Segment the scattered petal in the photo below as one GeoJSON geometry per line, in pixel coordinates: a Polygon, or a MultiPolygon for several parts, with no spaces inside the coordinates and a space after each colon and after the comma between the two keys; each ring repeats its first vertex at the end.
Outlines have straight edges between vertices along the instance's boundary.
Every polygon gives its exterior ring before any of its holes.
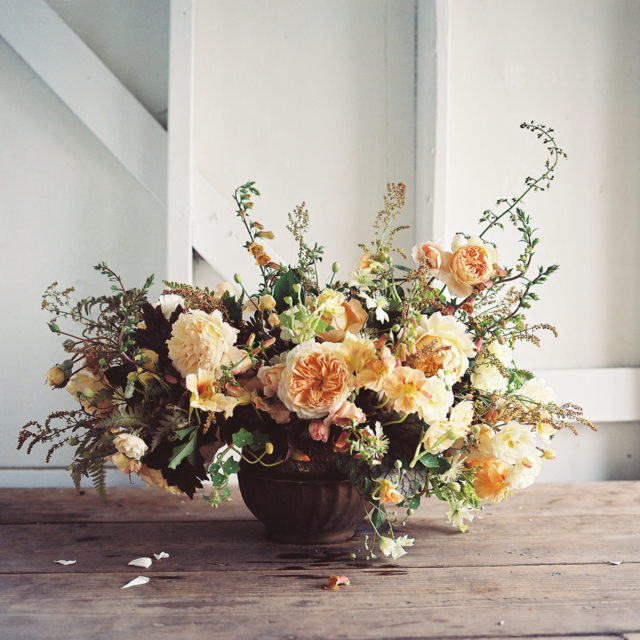
{"type": "Polygon", "coordinates": [[[170,556],[169,554],[163,551],[162,550],[159,554],[153,553],[154,557],[158,560],[169,558],[170,556]]]}
{"type": "Polygon", "coordinates": [[[504,625],[504,620],[502,620],[497,623],[499,627],[500,626],[504,625]]]}
{"type": "Polygon", "coordinates": [[[608,560],[607,563],[613,565],[618,565],[622,564],[622,562],[621,560],[615,561],[608,560]]]}
{"type": "Polygon", "coordinates": [[[145,569],[150,567],[152,563],[152,559],[148,557],[141,557],[133,560],[128,563],[128,565],[133,566],[140,567],[145,569]]]}
{"type": "Polygon", "coordinates": [[[125,589],[131,587],[142,585],[148,583],[150,579],[147,577],[143,576],[139,576],[137,577],[121,587],[121,589],[125,589]]]}
{"type": "Polygon", "coordinates": [[[338,590],[340,585],[349,585],[350,583],[349,579],[345,576],[337,576],[333,575],[328,578],[327,583],[324,587],[324,589],[329,590],[338,590]]]}
{"type": "Polygon", "coordinates": [[[54,563],[57,563],[64,566],[72,565],[76,563],[76,560],[55,560],[54,563]]]}

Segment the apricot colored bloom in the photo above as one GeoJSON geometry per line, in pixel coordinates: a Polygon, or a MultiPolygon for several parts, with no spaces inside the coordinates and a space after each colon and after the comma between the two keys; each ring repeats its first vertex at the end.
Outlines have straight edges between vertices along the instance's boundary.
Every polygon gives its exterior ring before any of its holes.
{"type": "Polygon", "coordinates": [[[387,346],[381,346],[376,354],[365,362],[361,369],[356,375],[356,386],[359,388],[365,388],[377,392],[382,390],[386,380],[396,366],[396,360],[390,350],[387,346]]]}
{"type": "Polygon", "coordinates": [[[452,253],[448,270],[441,269],[439,277],[447,286],[452,295],[463,298],[468,296],[473,292],[473,287],[488,281],[495,275],[498,258],[498,254],[495,248],[476,237],[472,237],[467,240],[461,233],[454,237],[452,244],[452,253]]]}
{"type": "Polygon", "coordinates": [[[425,265],[429,275],[441,280],[440,273],[441,270],[447,272],[452,254],[442,249],[440,242],[425,242],[414,246],[411,253],[414,261],[420,265],[425,265]]]}
{"type": "Polygon", "coordinates": [[[391,502],[395,504],[402,502],[404,496],[397,491],[395,484],[385,478],[379,482],[379,486],[376,492],[382,502],[391,502]]]}
{"type": "Polygon", "coordinates": [[[167,342],[170,357],[174,365],[181,375],[185,377],[189,374],[194,374],[200,369],[208,370],[218,377],[222,374],[222,365],[228,366],[243,359],[244,353],[234,346],[239,331],[224,321],[220,310],[215,310],[209,314],[201,310],[195,309],[181,315],[172,327],[172,336],[167,342]]]}
{"type": "Polygon", "coordinates": [[[144,464],[142,464],[138,474],[141,479],[149,486],[162,489],[170,493],[180,495],[182,492],[177,486],[169,485],[167,481],[162,474],[161,470],[151,468],[144,464]]]}
{"type": "Polygon", "coordinates": [[[361,257],[358,267],[358,271],[368,274],[372,273],[378,269],[383,266],[381,262],[377,261],[368,253],[364,253],[361,257]]]}
{"type": "Polygon", "coordinates": [[[105,415],[112,410],[112,401],[107,392],[109,391],[107,381],[103,376],[97,377],[88,373],[80,372],[73,375],[70,379],[65,388],[72,396],[78,400],[86,412],[92,415],[105,415]]]}
{"type": "Polygon", "coordinates": [[[347,333],[341,345],[341,349],[347,363],[352,373],[357,375],[365,366],[368,361],[376,357],[376,345],[372,340],[349,333],[347,333]]]}
{"type": "Polygon", "coordinates": [[[185,380],[186,388],[191,392],[190,407],[200,409],[211,412],[224,412],[226,418],[229,418],[233,413],[234,408],[239,404],[238,398],[227,396],[217,389],[217,378],[209,370],[198,369],[197,374],[188,374],[185,380]]]}
{"type": "Polygon", "coordinates": [[[353,388],[353,378],[339,345],[329,342],[320,344],[312,340],[300,344],[289,352],[278,388],[278,396],[289,410],[295,412],[300,418],[313,419],[324,417],[341,405],[348,397],[353,388]]]}
{"type": "Polygon", "coordinates": [[[398,366],[385,379],[382,390],[392,401],[393,410],[402,413],[416,413],[429,424],[445,419],[449,409],[453,402],[453,394],[442,380],[436,377],[426,377],[421,371],[404,366],[398,366]]]}
{"type": "Polygon", "coordinates": [[[428,317],[423,315],[420,320],[415,332],[415,342],[411,349],[413,355],[412,364],[422,370],[427,376],[436,374],[441,370],[444,374],[445,380],[450,383],[458,381],[466,371],[469,365],[469,359],[477,353],[473,341],[473,336],[467,332],[467,327],[452,316],[443,316],[439,311],[428,317]]]}
{"type": "Polygon", "coordinates": [[[116,467],[120,471],[125,474],[138,473],[141,467],[141,464],[139,460],[133,459],[121,452],[120,451],[107,457],[116,467]]]}
{"type": "Polygon", "coordinates": [[[271,397],[277,394],[277,392],[281,377],[285,367],[285,363],[282,362],[271,366],[262,366],[258,371],[257,376],[264,386],[264,395],[267,397],[271,397]]]}
{"type": "Polygon", "coordinates": [[[322,319],[334,328],[318,334],[318,338],[332,342],[342,342],[348,333],[357,334],[365,324],[367,317],[367,312],[362,308],[362,304],[356,299],[347,300],[343,294],[327,287],[318,297],[315,302],[316,307],[323,306],[322,319]]]}
{"type": "Polygon", "coordinates": [[[513,467],[495,457],[469,456],[466,461],[466,465],[475,470],[474,487],[479,498],[491,502],[498,502],[505,499],[509,490],[509,484],[507,478],[513,467]]]}

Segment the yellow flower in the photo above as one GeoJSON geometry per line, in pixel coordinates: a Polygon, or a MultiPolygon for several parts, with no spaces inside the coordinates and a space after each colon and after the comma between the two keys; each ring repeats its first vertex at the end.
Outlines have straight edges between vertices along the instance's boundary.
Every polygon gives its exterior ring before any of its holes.
{"type": "Polygon", "coordinates": [[[404,498],[405,497],[396,490],[396,485],[387,479],[379,480],[379,486],[377,491],[379,498],[382,502],[391,502],[395,504],[401,503],[404,498]]]}
{"type": "Polygon", "coordinates": [[[235,408],[239,403],[238,398],[227,396],[217,390],[216,387],[218,380],[209,370],[198,369],[197,374],[188,374],[185,380],[186,388],[191,391],[190,406],[196,408],[211,412],[224,412],[226,418],[230,418],[235,408]]]}
{"type": "Polygon", "coordinates": [[[441,379],[432,376],[427,378],[421,371],[404,366],[398,366],[385,379],[382,388],[383,392],[392,400],[392,405],[394,410],[401,413],[416,413],[430,424],[445,419],[449,409],[453,402],[453,394],[441,379]]]}

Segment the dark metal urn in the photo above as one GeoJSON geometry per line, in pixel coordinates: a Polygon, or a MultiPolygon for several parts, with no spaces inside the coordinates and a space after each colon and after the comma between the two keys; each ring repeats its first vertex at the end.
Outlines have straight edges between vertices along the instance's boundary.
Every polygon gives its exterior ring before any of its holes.
{"type": "Polygon", "coordinates": [[[278,542],[297,544],[332,544],[353,538],[357,526],[364,518],[370,505],[351,482],[330,465],[307,463],[287,463],[287,467],[279,470],[277,475],[266,473],[259,469],[243,467],[238,474],[239,486],[245,504],[264,525],[268,536],[278,542]]]}

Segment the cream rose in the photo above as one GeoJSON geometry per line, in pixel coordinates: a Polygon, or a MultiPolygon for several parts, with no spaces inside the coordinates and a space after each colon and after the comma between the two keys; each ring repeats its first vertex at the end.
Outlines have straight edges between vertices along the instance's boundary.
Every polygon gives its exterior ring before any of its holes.
{"type": "Polygon", "coordinates": [[[473,287],[489,280],[495,273],[498,260],[498,254],[494,247],[484,242],[478,237],[472,237],[467,240],[462,234],[457,234],[454,238],[452,244],[452,254],[447,271],[441,268],[439,278],[446,284],[452,295],[463,298],[468,296],[472,293],[473,287]]]}
{"type": "Polygon", "coordinates": [[[289,351],[278,387],[278,396],[288,409],[302,418],[313,419],[324,417],[340,406],[347,398],[353,388],[353,378],[339,345],[328,342],[319,344],[312,340],[301,344],[289,351]]]}
{"type": "Polygon", "coordinates": [[[233,346],[239,331],[224,321],[220,311],[216,310],[208,314],[201,310],[192,310],[181,315],[172,327],[172,336],[167,342],[170,357],[175,367],[183,377],[197,373],[198,369],[209,370],[214,376],[219,377],[222,371],[221,366],[242,360],[244,353],[233,346]]]}
{"type": "Polygon", "coordinates": [[[493,365],[487,364],[476,364],[471,375],[471,383],[474,389],[478,389],[487,393],[505,393],[508,385],[508,381],[501,373],[498,368],[493,365]]]}
{"type": "Polygon", "coordinates": [[[129,458],[136,460],[140,460],[144,455],[148,449],[147,444],[139,437],[135,435],[127,433],[118,433],[114,438],[113,443],[117,450],[129,458]]]}
{"type": "Polygon", "coordinates": [[[469,357],[473,357],[476,352],[472,336],[466,330],[465,325],[451,316],[444,316],[439,311],[428,317],[423,315],[416,330],[414,345],[411,349],[413,353],[412,365],[418,367],[428,376],[435,375],[441,370],[444,375],[445,380],[451,384],[460,379],[469,366],[469,357]]]}
{"type": "Polygon", "coordinates": [[[494,436],[490,441],[493,455],[508,464],[515,465],[528,460],[533,460],[539,457],[539,453],[537,449],[534,436],[529,428],[517,422],[512,420],[502,427],[494,436]]]}

